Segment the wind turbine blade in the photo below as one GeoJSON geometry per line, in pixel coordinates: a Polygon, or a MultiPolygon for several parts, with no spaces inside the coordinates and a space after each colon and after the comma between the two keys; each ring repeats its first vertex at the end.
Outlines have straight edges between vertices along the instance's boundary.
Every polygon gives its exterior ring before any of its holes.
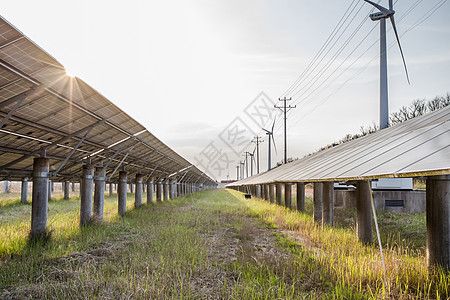
{"type": "Polygon", "coordinates": [[[252,158],[254,156],[256,149],[256,148],[255,146],[253,153],[252,154],[252,158]]]}
{"type": "Polygon", "coordinates": [[[384,7],[376,3],[369,0],[363,0],[366,2],[372,5],[380,10],[383,14],[388,15],[390,11],[391,10],[387,9],[384,7]]]}
{"type": "Polygon", "coordinates": [[[276,121],[276,117],[275,116],[274,121],[272,127],[272,131],[271,129],[272,134],[273,134],[275,122],[276,121]]]}
{"type": "Polygon", "coordinates": [[[393,0],[389,0],[389,10],[393,10],[393,0]]]}
{"type": "Polygon", "coordinates": [[[277,156],[277,151],[276,144],[272,133],[271,136],[273,143],[276,154],[277,156]]]}
{"type": "Polygon", "coordinates": [[[270,131],[266,130],[267,129],[262,128],[262,130],[266,131],[267,134],[270,134],[270,131]]]}
{"type": "Polygon", "coordinates": [[[402,58],[405,71],[408,83],[409,85],[410,83],[409,76],[405,60],[401,45],[399,39],[398,34],[395,23],[394,16],[392,15],[390,15],[390,18],[394,31],[397,41],[400,51],[402,58]]]}

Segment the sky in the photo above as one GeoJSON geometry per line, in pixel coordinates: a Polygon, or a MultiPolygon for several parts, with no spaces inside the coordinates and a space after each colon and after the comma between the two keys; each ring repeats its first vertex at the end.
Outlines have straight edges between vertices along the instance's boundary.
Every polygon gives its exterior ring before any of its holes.
{"type": "MultiPolygon", "coordinates": [[[[82,79],[139,122],[170,147],[215,179],[236,179],[238,162],[246,160],[244,153],[248,151],[246,168],[251,173],[251,155],[256,150],[252,138],[259,135],[263,141],[260,145],[260,172],[268,169],[268,137],[262,129],[275,128],[271,147],[271,167],[283,159],[283,115],[273,105],[283,105],[279,98],[293,98],[286,103],[297,106],[289,111],[287,121],[288,157],[300,158],[344,137],[348,133],[358,133],[361,127],[379,123],[379,24],[367,18],[373,7],[361,0],[324,1],[274,0],[180,0],[160,1],[131,0],[127,1],[85,0],[74,1],[44,0],[1,1],[1,15],[66,67],[67,72],[82,79]]],[[[450,4],[445,0],[396,0],[394,4],[395,18],[411,81],[407,82],[400,54],[391,25],[387,23],[389,96],[389,111],[393,112],[417,99],[429,99],[450,92],[449,72],[450,68],[450,4]]],[[[387,0],[381,0],[380,5],[387,5],[387,0]]]]}

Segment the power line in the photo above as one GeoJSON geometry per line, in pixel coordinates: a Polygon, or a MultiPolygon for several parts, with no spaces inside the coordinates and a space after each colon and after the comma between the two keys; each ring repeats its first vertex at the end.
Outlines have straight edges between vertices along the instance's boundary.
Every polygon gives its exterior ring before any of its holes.
{"type": "MultiPolygon", "coordinates": [[[[344,14],[334,28],[326,40],[307,67],[296,80],[282,95],[283,96],[292,91],[293,88],[297,85],[301,83],[300,81],[303,77],[309,70],[316,61],[320,56],[329,44],[334,38],[337,33],[342,27],[345,21],[347,20],[348,16],[345,18],[347,14],[352,6],[356,1],[357,0],[353,0],[347,9],[344,14]]],[[[356,7],[356,3],[354,7],[355,7],[356,7]]],[[[354,8],[351,10],[353,11],[354,8]]]]}

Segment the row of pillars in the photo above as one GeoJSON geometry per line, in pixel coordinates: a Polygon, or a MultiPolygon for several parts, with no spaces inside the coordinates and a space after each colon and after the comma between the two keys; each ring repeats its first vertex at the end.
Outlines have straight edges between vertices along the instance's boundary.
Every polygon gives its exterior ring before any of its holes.
{"type": "MultiPolygon", "coordinates": [[[[426,234],[427,254],[427,262],[429,267],[439,266],[450,272],[450,175],[442,175],[440,176],[431,176],[427,178],[426,191],[426,214],[427,230],[426,234]]],[[[356,209],[357,213],[356,220],[356,231],[358,238],[362,243],[367,244],[372,243],[373,238],[372,229],[373,218],[372,213],[372,191],[369,181],[356,181],[356,188],[357,194],[356,209]]],[[[320,223],[324,226],[332,226],[334,217],[334,182],[314,182],[313,211],[313,218],[315,222],[320,223]]],[[[272,184],[264,184],[234,187],[236,189],[244,193],[249,193],[258,198],[262,198],[273,203],[282,205],[282,190],[284,184],[284,206],[291,209],[292,189],[293,183],[274,183],[272,184]]],[[[305,212],[305,182],[297,183],[297,210],[301,212],[305,212]]]]}
{"type": "MultiPolygon", "coordinates": [[[[105,187],[105,183],[106,179],[103,167],[95,167],[92,165],[84,165],[82,173],[80,188],[81,207],[80,208],[80,226],[87,225],[90,221],[101,222],[103,219],[103,214],[105,187]]],[[[32,207],[31,230],[31,238],[37,238],[47,234],[47,216],[49,195],[51,192],[51,182],[49,179],[49,159],[45,158],[34,158],[32,181],[33,182],[32,193],[32,207]]],[[[152,177],[144,183],[143,174],[136,174],[135,181],[135,208],[140,207],[143,203],[142,201],[144,188],[146,184],[147,198],[147,204],[153,203],[155,185],[156,187],[156,202],[165,201],[196,192],[202,189],[200,185],[192,183],[177,183],[176,180],[157,181],[156,184],[152,177]]],[[[120,171],[117,190],[118,198],[118,215],[123,216],[126,212],[128,175],[126,171],[120,171]]],[[[27,181],[23,181],[22,188],[22,201],[27,200],[27,181]]],[[[70,186],[69,182],[64,182],[64,198],[68,199],[70,186]]],[[[114,186],[110,183],[110,195],[114,186]]]]}

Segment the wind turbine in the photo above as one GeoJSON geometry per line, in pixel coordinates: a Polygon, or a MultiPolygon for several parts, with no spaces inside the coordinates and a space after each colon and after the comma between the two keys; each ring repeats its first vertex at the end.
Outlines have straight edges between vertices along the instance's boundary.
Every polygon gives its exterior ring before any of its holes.
{"type": "Polygon", "coordinates": [[[256,150],[256,146],[253,152],[253,153],[248,152],[248,155],[252,158],[250,159],[251,163],[251,176],[253,176],[253,167],[254,155],[256,150]]]}
{"type": "Polygon", "coordinates": [[[387,128],[389,124],[388,97],[387,65],[386,35],[386,19],[389,18],[391,22],[401,54],[406,75],[408,83],[410,84],[409,77],[403,52],[400,43],[394,19],[393,0],[389,0],[389,9],[382,6],[369,0],[363,0],[380,10],[379,11],[370,15],[371,21],[380,21],[380,125],[380,129],[387,128]]]}
{"type": "Polygon", "coordinates": [[[277,151],[276,148],[275,142],[273,136],[274,127],[275,123],[275,118],[274,120],[271,131],[267,130],[263,128],[262,129],[267,132],[266,133],[268,136],[268,171],[272,170],[271,169],[271,139],[273,140],[275,151],[277,151]]]}

